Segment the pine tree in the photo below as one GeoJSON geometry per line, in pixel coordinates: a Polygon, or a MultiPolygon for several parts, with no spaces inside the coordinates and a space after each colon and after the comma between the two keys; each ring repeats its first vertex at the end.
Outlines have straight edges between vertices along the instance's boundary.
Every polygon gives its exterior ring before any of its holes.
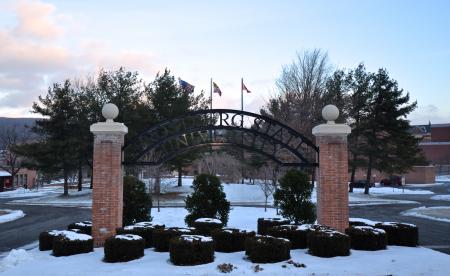
{"type": "Polygon", "coordinates": [[[371,86],[372,100],[368,106],[369,110],[369,116],[366,122],[363,123],[363,135],[367,142],[363,147],[363,151],[367,158],[367,171],[365,193],[369,194],[369,185],[373,168],[383,172],[392,173],[404,173],[414,165],[423,162],[423,158],[418,147],[418,140],[409,133],[410,125],[406,117],[411,112],[416,108],[417,102],[410,103],[409,92],[404,95],[403,90],[399,88],[397,82],[389,77],[388,72],[384,69],[379,69],[377,73],[373,77],[373,82],[371,86]]]}
{"type": "Polygon", "coordinates": [[[152,200],[150,195],[146,192],[144,183],[133,176],[125,176],[123,180],[123,225],[125,226],[133,224],[137,222],[147,221],[151,221],[151,217],[150,214],[152,206],[152,200]]]}

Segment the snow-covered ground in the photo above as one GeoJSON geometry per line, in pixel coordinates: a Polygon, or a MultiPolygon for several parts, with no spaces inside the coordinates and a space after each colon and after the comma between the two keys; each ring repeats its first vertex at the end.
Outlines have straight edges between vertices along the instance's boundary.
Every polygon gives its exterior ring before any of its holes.
{"type": "Polygon", "coordinates": [[[450,175],[438,175],[440,176],[436,176],[435,180],[436,178],[436,181],[440,182],[438,181],[443,181],[450,182],[450,175]]]}
{"type": "Polygon", "coordinates": [[[38,197],[45,196],[59,192],[57,187],[45,187],[47,188],[42,188],[37,190],[33,190],[21,188],[19,188],[15,190],[3,192],[0,193],[0,198],[17,198],[34,197],[38,197]]]}
{"type": "Polygon", "coordinates": [[[0,213],[4,213],[6,213],[2,215],[0,214],[0,224],[16,220],[21,218],[25,216],[25,213],[21,210],[20,210],[1,209],[0,208],[0,213]]]}
{"type": "Polygon", "coordinates": [[[436,195],[431,197],[432,200],[439,200],[446,201],[450,201],[450,195],[448,194],[444,195],[436,195]]]}
{"type": "MultiPolygon", "coordinates": [[[[255,265],[246,259],[244,252],[230,253],[215,253],[215,261],[209,264],[193,266],[173,266],[169,260],[169,253],[159,253],[147,248],[143,258],[125,263],[106,263],[102,261],[104,255],[103,248],[96,248],[95,252],[64,257],[53,257],[50,251],[39,252],[37,248],[27,251],[20,249],[11,251],[0,263],[0,272],[4,275],[12,275],[16,276],[25,275],[50,275],[106,275],[110,276],[119,275],[131,275],[135,276],[152,274],[157,275],[223,275],[217,269],[217,265],[224,263],[230,263],[237,267],[230,275],[253,275],[255,265]]],[[[350,256],[345,257],[321,258],[309,255],[305,249],[291,250],[291,257],[293,261],[305,264],[306,268],[297,268],[285,262],[270,264],[260,264],[262,271],[257,275],[418,275],[447,275],[450,270],[450,256],[442,253],[421,247],[413,248],[407,247],[389,246],[387,250],[377,251],[362,251],[352,250],[350,256]]],[[[270,209],[266,213],[262,208],[240,207],[233,207],[230,214],[228,227],[235,227],[256,230],[256,222],[258,217],[275,217],[275,210],[270,209]]],[[[167,226],[184,226],[184,217],[187,211],[182,208],[162,208],[160,213],[153,213],[154,221],[163,223],[167,226]]]]}
{"type": "MultiPolygon", "coordinates": [[[[434,192],[428,190],[412,189],[403,188],[387,187],[378,186],[376,187],[370,188],[369,193],[373,195],[390,195],[405,194],[412,195],[410,194],[419,195],[423,195],[434,194],[434,192]]],[[[355,189],[354,188],[354,193],[364,193],[364,189],[359,188],[355,189]]]]}
{"type": "Polygon", "coordinates": [[[442,206],[430,207],[420,206],[422,207],[414,208],[403,212],[400,214],[407,216],[412,216],[422,218],[439,221],[446,222],[450,222],[450,207],[448,206],[442,206]]]}

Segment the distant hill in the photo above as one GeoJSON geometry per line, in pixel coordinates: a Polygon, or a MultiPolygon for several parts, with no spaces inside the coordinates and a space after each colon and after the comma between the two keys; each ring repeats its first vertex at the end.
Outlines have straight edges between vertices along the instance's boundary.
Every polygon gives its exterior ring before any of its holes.
{"type": "MultiPolygon", "coordinates": [[[[24,135],[24,137],[27,137],[32,139],[38,136],[35,135],[37,134],[31,133],[31,129],[35,124],[37,118],[12,118],[0,117],[0,133],[3,133],[3,130],[6,129],[10,128],[15,127],[17,132],[20,134],[24,135]]],[[[2,147],[0,144],[0,148],[2,147]]]]}

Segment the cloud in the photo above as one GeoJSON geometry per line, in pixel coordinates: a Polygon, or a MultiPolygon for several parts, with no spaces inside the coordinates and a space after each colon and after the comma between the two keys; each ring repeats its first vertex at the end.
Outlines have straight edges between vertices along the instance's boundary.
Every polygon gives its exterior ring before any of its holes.
{"type": "Polygon", "coordinates": [[[413,124],[427,124],[430,122],[433,124],[446,123],[450,122],[450,112],[448,111],[443,110],[439,109],[436,105],[430,104],[428,105],[420,106],[408,116],[408,118],[411,122],[413,124]]]}

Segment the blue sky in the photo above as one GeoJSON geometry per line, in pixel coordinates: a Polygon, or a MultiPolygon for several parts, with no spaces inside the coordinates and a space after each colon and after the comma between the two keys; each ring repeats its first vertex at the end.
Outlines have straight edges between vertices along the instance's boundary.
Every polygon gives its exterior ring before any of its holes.
{"type": "Polygon", "coordinates": [[[196,86],[196,91],[209,89],[209,80],[212,76],[223,91],[223,97],[214,97],[214,107],[240,108],[240,78],[244,77],[247,87],[253,92],[245,96],[245,109],[255,111],[275,92],[274,83],[283,65],[291,62],[297,52],[307,49],[320,48],[327,52],[334,68],[352,68],[363,61],[369,71],[374,71],[381,67],[386,68],[401,87],[410,92],[411,98],[418,101],[419,107],[410,117],[413,123],[450,123],[450,1],[444,1],[105,1],[44,1],[7,1],[0,4],[0,86],[0,116],[28,116],[32,101],[45,92],[49,83],[67,78],[84,78],[95,73],[99,68],[116,69],[122,65],[131,70],[138,70],[146,80],[151,81],[157,72],[167,67],[175,74],[196,86]]]}

